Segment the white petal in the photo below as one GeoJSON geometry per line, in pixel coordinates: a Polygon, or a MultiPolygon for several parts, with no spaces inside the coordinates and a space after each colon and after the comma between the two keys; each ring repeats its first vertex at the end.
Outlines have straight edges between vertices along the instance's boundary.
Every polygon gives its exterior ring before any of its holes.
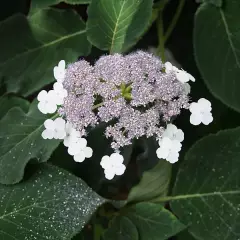
{"type": "Polygon", "coordinates": [[[55,128],[61,130],[65,131],[65,125],[66,123],[64,119],[60,117],[59,117],[54,120],[55,128]]]}
{"type": "Polygon", "coordinates": [[[68,153],[73,156],[79,154],[81,152],[81,148],[79,144],[77,143],[71,143],[68,148],[68,153]]]}
{"type": "Polygon", "coordinates": [[[65,130],[55,130],[54,134],[54,138],[57,139],[64,139],[66,135],[66,134],[65,130]]]}
{"type": "Polygon", "coordinates": [[[168,155],[170,150],[168,149],[164,149],[166,148],[159,147],[156,151],[157,157],[160,159],[166,159],[166,158],[168,155]]]}
{"type": "Polygon", "coordinates": [[[111,165],[111,161],[109,156],[106,155],[102,157],[100,164],[102,167],[102,168],[106,169],[107,168],[111,165]]]}
{"type": "Polygon", "coordinates": [[[175,140],[178,140],[176,141],[182,142],[184,139],[184,132],[180,129],[178,129],[175,133],[175,140]]]}
{"type": "Polygon", "coordinates": [[[160,145],[159,143],[160,147],[161,147],[165,149],[171,149],[172,145],[172,140],[171,139],[167,137],[163,137],[161,140],[160,145]]]}
{"type": "Polygon", "coordinates": [[[44,101],[47,97],[48,93],[46,92],[48,91],[42,90],[38,95],[37,97],[38,101],[44,101]]]}
{"type": "Polygon", "coordinates": [[[55,129],[55,124],[53,120],[51,119],[47,119],[46,121],[45,119],[44,125],[46,129],[53,130],[55,129]]]}
{"type": "Polygon", "coordinates": [[[202,116],[202,122],[204,125],[208,125],[213,121],[213,117],[211,113],[204,113],[202,116]]]}
{"type": "Polygon", "coordinates": [[[190,123],[193,125],[199,125],[202,121],[201,115],[192,113],[190,116],[190,123]]]}
{"type": "Polygon", "coordinates": [[[116,173],[111,170],[107,169],[104,170],[105,176],[105,178],[109,180],[112,180],[114,178],[115,174],[116,173]]]}
{"type": "Polygon", "coordinates": [[[115,170],[115,174],[119,176],[124,174],[125,170],[126,170],[126,166],[123,164],[120,165],[114,168],[115,170]]]}
{"type": "Polygon", "coordinates": [[[174,163],[178,161],[179,157],[179,153],[177,152],[173,152],[169,154],[166,160],[171,163],[173,164],[174,163]]]}
{"type": "Polygon", "coordinates": [[[122,155],[118,153],[113,153],[113,155],[112,153],[110,157],[112,161],[119,163],[123,163],[124,159],[122,155]]]}
{"type": "Polygon", "coordinates": [[[173,67],[171,63],[170,62],[166,62],[165,65],[165,71],[166,73],[170,73],[173,69],[173,67]]]}
{"type": "Polygon", "coordinates": [[[79,162],[83,162],[85,159],[85,155],[83,151],[82,150],[79,154],[75,155],[74,156],[74,161],[79,162]]]}
{"type": "Polygon", "coordinates": [[[199,104],[195,102],[193,102],[190,104],[189,111],[192,113],[200,113],[201,109],[200,111],[199,104]]]}
{"type": "Polygon", "coordinates": [[[49,103],[46,105],[46,109],[47,113],[51,113],[51,114],[56,112],[57,108],[57,105],[54,103],[49,103]]]}
{"type": "Polygon", "coordinates": [[[56,98],[57,96],[55,91],[54,90],[50,90],[48,93],[48,97],[47,98],[48,102],[52,103],[56,103],[56,98]]]}
{"type": "Polygon", "coordinates": [[[176,77],[180,82],[185,83],[189,81],[189,78],[188,73],[182,70],[180,70],[176,73],[176,77]]]}
{"type": "Polygon", "coordinates": [[[195,82],[195,79],[191,74],[187,73],[190,81],[195,82]]]}
{"type": "Polygon", "coordinates": [[[41,135],[43,139],[53,139],[53,131],[45,129],[42,133],[41,135]]]}
{"type": "Polygon", "coordinates": [[[173,141],[172,142],[172,147],[170,153],[173,152],[179,152],[181,149],[182,145],[179,141],[175,140],[173,141]]]}
{"type": "Polygon", "coordinates": [[[184,83],[183,86],[184,92],[185,94],[189,94],[191,92],[191,88],[190,84],[186,83],[184,83]]]}
{"type": "Polygon", "coordinates": [[[91,158],[93,153],[93,152],[92,148],[88,147],[87,147],[83,149],[83,151],[85,155],[86,158],[91,158]]]}
{"type": "Polygon", "coordinates": [[[204,98],[202,98],[198,100],[198,102],[200,106],[200,108],[204,110],[205,111],[209,111],[209,113],[212,109],[211,106],[211,102],[204,98]]]}
{"type": "Polygon", "coordinates": [[[87,140],[84,138],[79,138],[78,137],[77,142],[82,150],[83,149],[87,146],[87,140]]]}
{"type": "Polygon", "coordinates": [[[58,64],[58,67],[63,70],[64,70],[66,65],[65,60],[61,60],[58,64]]]}
{"type": "Polygon", "coordinates": [[[60,91],[64,89],[63,86],[63,84],[59,82],[55,82],[57,83],[54,83],[53,88],[55,91],[60,91]]]}
{"type": "Polygon", "coordinates": [[[39,101],[38,106],[39,111],[43,113],[43,114],[47,114],[48,113],[45,102],[40,102],[39,101]]]}

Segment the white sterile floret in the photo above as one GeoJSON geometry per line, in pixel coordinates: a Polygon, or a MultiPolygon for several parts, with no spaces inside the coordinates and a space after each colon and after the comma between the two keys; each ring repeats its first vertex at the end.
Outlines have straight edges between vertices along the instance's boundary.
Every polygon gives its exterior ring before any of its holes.
{"type": "Polygon", "coordinates": [[[183,86],[185,94],[189,94],[191,92],[191,88],[190,84],[186,83],[184,83],[183,86]]]}
{"type": "Polygon", "coordinates": [[[104,170],[104,172],[106,179],[110,180],[114,178],[115,174],[116,175],[120,176],[121,175],[125,172],[126,168],[126,167],[123,163],[124,159],[122,155],[118,153],[114,153],[109,156],[106,155],[102,157],[100,164],[104,170]]]}
{"type": "Polygon", "coordinates": [[[179,129],[173,124],[168,124],[166,129],[163,134],[162,137],[166,137],[170,139],[171,140],[178,140],[176,141],[182,142],[184,139],[184,132],[180,129],[179,129]]]}
{"type": "Polygon", "coordinates": [[[170,62],[166,62],[165,65],[165,71],[167,74],[171,72],[171,71],[175,71],[175,72],[179,69],[177,67],[173,66],[170,62]]]}
{"type": "Polygon", "coordinates": [[[59,82],[55,82],[57,83],[54,83],[53,88],[55,90],[53,90],[56,96],[56,97],[55,101],[57,105],[62,105],[64,101],[64,98],[67,97],[68,94],[66,89],[64,89],[63,84],[59,82]]]}
{"type": "Polygon", "coordinates": [[[188,83],[186,82],[191,81],[195,82],[195,78],[190,74],[183,70],[178,70],[176,73],[176,77],[179,81],[183,83],[188,83]]]}
{"type": "Polygon", "coordinates": [[[171,140],[171,139],[167,137],[163,137],[160,141],[159,139],[159,146],[160,146],[156,151],[157,157],[160,159],[166,159],[168,162],[173,163],[177,162],[179,157],[179,152],[181,149],[182,144],[179,141],[175,140],[171,140]]]}
{"type": "Polygon", "coordinates": [[[45,139],[64,139],[65,135],[66,137],[65,126],[65,120],[61,118],[58,118],[54,120],[50,119],[45,120],[44,125],[46,129],[42,132],[42,137],[45,139]]]}
{"type": "Polygon", "coordinates": [[[51,90],[48,92],[44,90],[43,90],[38,94],[37,98],[39,102],[38,105],[38,109],[44,114],[48,114],[48,113],[52,114],[52,113],[56,112],[57,108],[56,100],[56,96],[53,90],[51,90]]]}
{"type": "Polygon", "coordinates": [[[87,140],[84,138],[76,137],[78,138],[73,139],[70,141],[69,142],[68,153],[74,157],[74,161],[78,162],[82,162],[86,159],[84,158],[91,158],[93,153],[93,152],[92,148],[88,147],[87,144],[87,140]]]}
{"type": "Polygon", "coordinates": [[[61,60],[58,64],[58,66],[55,66],[53,70],[55,79],[59,82],[62,83],[64,79],[65,75],[65,67],[66,65],[64,60],[61,60]]]}
{"type": "Polygon", "coordinates": [[[80,132],[79,132],[73,128],[72,124],[68,122],[67,121],[65,129],[66,133],[66,137],[64,138],[64,142],[63,142],[66,147],[69,147],[70,144],[75,142],[81,137],[80,132]]]}
{"type": "Polygon", "coordinates": [[[202,98],[197,101],[199,102],[194,102],[190,104],[190,108],[189,109],[191,113],[190,119],[190,123],[194,125],[198,125],[201,123],[205,124],[203,125],[207,125],[209,124],[213,121],[213,117],[211,111],[212,110],[211,106],[211,102],[203,98],[202,98]]]}

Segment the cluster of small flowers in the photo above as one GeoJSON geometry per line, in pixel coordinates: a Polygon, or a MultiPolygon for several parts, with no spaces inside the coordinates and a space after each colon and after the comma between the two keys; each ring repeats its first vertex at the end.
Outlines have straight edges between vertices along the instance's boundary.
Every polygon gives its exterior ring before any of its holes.
{"type": "Polygon", "coordinates": [[[187,82],[196,80],[190,74],[173,66],[168,62],[163,64],[160,59],[149,53],[139,51],[125,56],[118,54],[102,56],[93,66],[83,59],[70,65],[65,70],[65,61],[60,61],[58,66],[54,67],[54,76],[57,81],[49,92],[41,91],[38,96],[39,103],[38,108],[44,114],[58,112],[56,120],[49,119],[44,122],[45,129],[42,134],[43,139],[62,139],[70,155],[79,163],[92,156],[93,150],[87,146],[87,140],[83,137],[87,135],[87,130],[102,122],[112,123],[106,127],[105,136],[112,139],[111,147],[115,152],[109,156],[103,156],[100,164],[104,170],[105,177],[110,180],[116,175],[122,175],[125,171],[124,159],[120,152],[121,147],[132,144],[132,140],[144,136],[148,138],[154,136],[159,143],[159,147],[156,152],[159,159],[165,159],[171,163],[178,161],[179,155],[184,137],[184,133],[170,122],[181,113],[181,109],[189,109],[191,113],[190,121],[193,125],[208,124],[213,120],[211,112],[211,103],[207,100],[202,98],[197,102],[189,103],[190,86],[187,82]]]}

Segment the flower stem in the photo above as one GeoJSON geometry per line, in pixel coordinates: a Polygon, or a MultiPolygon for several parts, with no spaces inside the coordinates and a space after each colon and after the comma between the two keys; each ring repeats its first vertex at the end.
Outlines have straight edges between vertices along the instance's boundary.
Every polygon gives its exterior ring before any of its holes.
{"type": "Polygon", "coordinates": [[[162,9],[159,13],[157,20],[157,29],[158,35],[159,45],[157,49],[157,55],[160,55],[162,62],[165,62],[165,53],[164,38],[164,34],[163,17],[163,13],[162,9]]]}
{"type": "Polygon", "coordinates": [[[99,103],[93,106],[92,110],[94,110],[104,105],[104,102],[100,102],[102,103],[99,103]]]}
{"type": "Polygon", "coordinates": [[[179,3],[175,14],[167,30],[164,38],[164,42],[168,42],[167,41],[169,38],[177,23],[183,9],[185,2],[185,0],[179,0],[179,3]]]}

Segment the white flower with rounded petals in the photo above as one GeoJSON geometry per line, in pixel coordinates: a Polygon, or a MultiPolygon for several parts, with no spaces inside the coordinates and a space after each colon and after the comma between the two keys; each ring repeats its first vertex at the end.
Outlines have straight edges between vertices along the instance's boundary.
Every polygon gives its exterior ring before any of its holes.
{"type": "Polygon", "coordinates": [[[65,126],[65,120],[61,118],[58,118],[54,120],[50,119],[45,120],[44,125],[46,129],[42,132],[42,137],[45,139],[64,139],[65,135],[66,137],[65,126]]]}
{"type": "Polygon", "coordinates": [[[100,164],[104,170],[104,172],[106,179],[110,180],[114,178],[115,174],[116,175],[120,176],[121,175],[125,172],[126,168],[126,167],[123,163],[124,159],[123,156],[118,153],[114,153],[109,156],[103,156],[101,161],[100,164]]]}
{"type": "Polygon", "coordinates": [[[164,66],[165,66],[165,71],[167,74],[171,72],[172,71],[176,71],[174,72],[178,71],[178,68],[174,66],[169,62],[166,62],[164,66]]]}
{"type": "Polygon", "coordinates": [[[211,102],[205,99],[206,98],[202,98],[197,101],[199,102],[194,102],[190,104],[190,108],[189,109],[191,113],[190,119],[190,123],[194,125],[198,125],[201,123],[205,124],[203,125],[207,125],[209,124],[213,121],[213,117],[211,111],[212,110],[211,106],[211,102]]]}
{"type": "Polygon", "coordinates": [[[56,112],[57,108],[56,100],[56,96],[53,90],[51,90],[48,92],[44,90],[43,90],[38,94],[37,98],[39,102],[38,105],[38,109],[44,114],[48,114],[48,113],[52,114],[52,113],[56,112]]]}
{"type": "Polygon", "coordinates": [[[71,141],[68,148],[68,153],[73,156],[79,154],[83,149],[87,147],[87,140],[84,138],[76,138],[75,141],[71,141]]]}
{"type": "Polygon", "coordinates": [[[82,162],[86,159],[84,158],[91,158],[93,153],[93,152],[92,148],[88,147],[86,147],[82,149],[81,150],[78,154],[74,155],[74,160],[77,162],[82,162]]]}
{"type": "Polygon", "coordinates": [[[80,137],[81,138],[80,132],[79,132],[73,128],[72,124],[68,122],[67,121],[65,130],[66,132],[66,137],[64,138],[64,142],[63,142],[66,147],[69,147],[70,144],[77,141],[80,137]]]}
{"type": "Polygon", "coordinates": [[[160,141],[159,139],[159,146],[160,146],[156,151],[157,157],[160,159],[165,159],[171,163],[174,163],[178,161],[179,156],[179,152],[181,149],[182,144],[179,141],[175,140],[171,140],[171,139],[167,137],[163,137],[160,141]]]}
{"type": "Polygon", "coordinates": [[[58,66],[55,66],[53,70],[55,79],[59,82],[62,83],[64,79],[65,75],[65,67],[66,65],[64,60],[61,60],[58,64],[58,66]]]}
{"type": "Polygon", "coordinates": [[[66,88],[65,90],[62,84],[63,83],[57,82],[55,83],[54,83],[53,87],[56,98],[55,101],[57,105],[62,105],[64,101],[64,98],[67,97],[68,94],[66,88]]]}
{"type": "Polygon", "coordinates": [[[190,84],[186,83],[185,84],[184,82],[183,87],[185,94],[189,94],[191,92],[191,88],[190,84]]]}
{"type": "Polygon", "coordinates": [[[178,140],[176,141],[182,142],[184,139],[184,132],[180,129],[179,129],[173,124],[168,124],[166,129],[163,134],[162,137],[166,137],[172,140],[178,140]]]}

